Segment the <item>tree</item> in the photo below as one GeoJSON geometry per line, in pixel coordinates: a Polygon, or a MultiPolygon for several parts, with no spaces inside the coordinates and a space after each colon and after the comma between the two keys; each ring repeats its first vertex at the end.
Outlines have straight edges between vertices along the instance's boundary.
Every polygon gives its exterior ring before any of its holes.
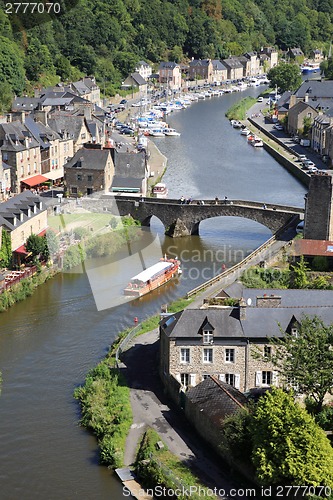
{"type": "Polygon", "coordinates": [[[280,389],[272,388],[272,392],[268,392],[259,401],[250,426],[250,432],[253,442],[252,460],[256,468],[256,473],[260,482],[265,485],[302,485],[325,486],[332,488],[333,484],[333,450],[324,432],[315,422],[312,416],[310,415],[294,401],[292,395],[284,392],[280,389]]]}
{"type": "Polygon", "coordinates": [[[8,82],[1,82],[0,85],[0,112],[1,114],[5,112],[6,111],[10,110],[13,97],[13,95],[11,87],[8,82]]]}
{"type": "Polygon", "coordinates": [[[309,284],[309,281],[306,273],[310,270],[307,266],[302,255],[299,262],[290,266],[290,288],[294,288],[298,289],[307,288],[309,284]]]}
{"type": "Polygon", "coordinates": [[[276,86],[283,92],[290,90],[295,90],[301,85],[302,81],[298,64],[288,63],[283,63],[283,62],[270,69],[267,76],[271,82],[271,85],[275,87],[276,86]]]}
{"type": "Polygon", "coordinates": [[[17,45],[7,38],[0,36],[0,81],[8,83],[15,94],[21,94],[25,86],[25,79],[23,61],[23,57],[17,45]]]}
{"type": "Polygon", "coordinates": [[[46,242],[47,243],[45,238],[32,233],[28,238],[25,245],[27,252],[31,253],[33,257],[38,257],[43,254],[45,253],[47,246],[46,242]]]}
{"type": "Polygon", "coordinates": [[[312,317],[304,316],[299,325],[297,332],[285,333],[282,338],[276,338],[271,341],[276,347],[270,359],[277,368],[283,379],[286,383],[288,382],[295,386],[299,392],[313,398],[317,406],[317,412],[321,411],[325,395],[333,393],[333,352],[332,348],[333,344],[333,324],[326,326],[322,320],[317,316],[312,317]]]}

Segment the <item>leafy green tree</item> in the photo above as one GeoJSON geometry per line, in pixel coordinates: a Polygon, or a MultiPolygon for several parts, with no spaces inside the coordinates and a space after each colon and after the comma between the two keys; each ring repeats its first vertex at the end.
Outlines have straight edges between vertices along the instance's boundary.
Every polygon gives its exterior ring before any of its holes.
{"type": "Polygon", "coordinates": [[[25,245],[27,251],[31,253],[33,257],[38,257],[44,253],[45,252],[46,242],[45,238],[39,236],[35,234],[31,234],[28,238],[25,245]]]}
{"type": "Polygon", "coordinates": [[[305,261],[303,256],[301,256],[299,261],[295,264],[290,265],[290,288],[298,288],[296,289],[308,288],[309,282],[307,275],[308,271],[310,270],[305,261]]]}
{"type": "Polygon", "coordinates": [[[327,394],[333,394],[333,352],[332,348],[333,344],[333,324],[328,326],[317,316],[312,317],[304,316],[297,328],[297,334],[293,333],[284,333],[283,337],[272,339],[272,344],[276,346],[272,355],[269,359],[277,368],[283,381],[287,384],[291,384],[296,388],[299,393],[304,394],[312,398],[316,403],[316,408],[317,412],[321,411],[323,405],[324,399],[327,394]]]}
{"type": "Polygon", "coordinates": [[[294,485],[333,486],[333,450],[324,432],[318,426],[310,415],[294,401],[292,395],[288,394],[277,388],[272,388],[272,390],[259,400],[250,428],[253,441],[252,459],[256,469],[256,474],[260,482],[265,485],[294,485]]]}
{"type": "Polygon", "coordinates": [[[12,258],[11,239],[10,234],[4,229],[2,229],[1,247],[0,250],[0,266],[3,267],[10,267],[12,258]]]}
{"type": "Polygon", "coordinates": [[[267,76],[271,82],[271,85],[275,87],[276,85],[282,93],[288,90],[295,90],[301,85],[302,81],[300,74],[299,66],[295,64],[291,63],[286,63],[282,62],[274,67],[270,69],[267,76]]]}
{"type": "Polygon", "coordinates": [[[15,43],[7,38],[0,36],[0,82],[6,82],[11,88],[14,93],[21,94],[25,87],[25,75],[23,61],[23,56],[21,51],[15,43]]]}
{"type": "Polygon", "coordinates": [[[9,83],[5,82],[1,82],[0,85],[0,113],[3,113],[9,110],[10,110],[13,97],[13,95],[11,87],[9,83]]]}

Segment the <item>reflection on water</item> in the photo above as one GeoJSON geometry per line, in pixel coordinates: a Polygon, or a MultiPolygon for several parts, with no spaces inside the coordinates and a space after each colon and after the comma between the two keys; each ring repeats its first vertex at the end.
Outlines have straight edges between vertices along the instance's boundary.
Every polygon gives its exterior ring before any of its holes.
{"type": "MultiPolygon", "coordinates": [[[[83,382],[85,375],[106,353],[107,349],[120,331],[134,324],[134,318],[142,319],[159,312],[161,305],[185,295],[187,291],[220,272],[223,263],[228,266],[241,259],[270,236],[270,231],[254,221],[230,217],[221,217],[201,222],[199,228],[200,235],[177,239],[166,237],[161,223],[153,217],[150,230],[144,233],[144,240],[124,248],[112,259],[94,259],[85,262],[87,274],[74,273],[60,274],[37,290],[33,296],[0,315],[0,368],[3,373],[3,390],[0,400],[0,469],[1,499],[50,500],[81,498],[87,500],[123,500],[121,485],[109,470],[98,465],[96,439],[78,426],[79,415],[78,406],[72,397],[75,386],[83,382]],[[123,303],[123,289],[129,279],[145,266],[154,264],[164,253],[181,258],[183,272],[181,276],[142,298],[123,303]],[[158,234],[159,242],[153,243],[158,234]]],[[[165,178],[171,197],[187,196],[212,198],[224,196],[302,206],[305,188],[264,152],[248,146],[244,138],[231,128],[224,115],[230,104],[240,95],[232,94],[193,105],[186,111],[173,114],[167,121],[183,135],[179,138],[159,141],[160,150],[168,156],[168,168],[165,178]]]]}

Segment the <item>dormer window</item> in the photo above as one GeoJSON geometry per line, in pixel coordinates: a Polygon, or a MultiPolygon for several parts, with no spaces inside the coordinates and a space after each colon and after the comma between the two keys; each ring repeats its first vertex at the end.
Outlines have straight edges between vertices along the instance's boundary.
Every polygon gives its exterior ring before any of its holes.
{"type": "Polygon", "coordinates": [[[298,329],[294,327],[292,328],[291,329],[291,335],[296,338],[298,337],[298,329]]]}
{"type": "Polygon", "coordinates": [[[212,344],[213,342],[213,331],[207,330],[205,331],[203,331],[203,344],[212,344]]]}

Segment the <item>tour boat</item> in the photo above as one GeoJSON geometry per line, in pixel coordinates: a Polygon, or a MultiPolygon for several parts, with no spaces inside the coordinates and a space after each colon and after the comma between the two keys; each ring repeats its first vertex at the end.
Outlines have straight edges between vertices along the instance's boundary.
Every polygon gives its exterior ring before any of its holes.
{"type": "Polygon", "coordinates": [[[168,190],[165,184],[163,183],[157,183],[153,188],[153,196],[157,198],[167,198],[168,192],[168,190]]]}
{"type": "Polygon", "coordinates": [[[181,274],[180,263],[179,259],[172,259],[165,257],[164,259],[131,278],[130,282],[124,290],[124,294],[129,296],[140,297],[159,287],[170,280],[175,276],[181,274]]]}

